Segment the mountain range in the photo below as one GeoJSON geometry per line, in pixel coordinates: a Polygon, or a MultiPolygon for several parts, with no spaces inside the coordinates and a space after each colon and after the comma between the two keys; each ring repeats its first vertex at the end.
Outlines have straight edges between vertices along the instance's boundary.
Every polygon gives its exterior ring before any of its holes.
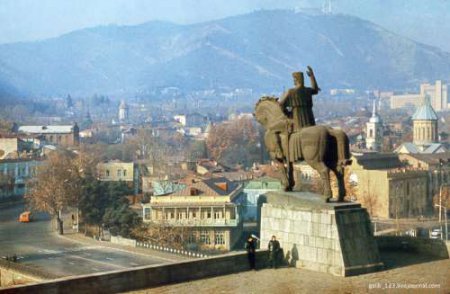
{"type": "Polygon", "coordinates": [[[310,64],[314,69],[321,88],[396,89],[417,87],[419,82],[450,78],[450,53],[441,50],[392,33],[373,23],[349,15],[312,15],[286,10],[262,10],[251,13],[203,23],[184,25],[155,21],[133,26],[103,26],[80,30],[55,38],[41,41],[5,44],[0,45],[0,98],[2,92],[19,92],[23,95],[84,95],[103,94],[127,96],[157,88],[168,87],[178,87],[186,91],[215,88],[251,88],[257,91],[281,91],[292,84],[291,72],[305,69],[310,64]]]}

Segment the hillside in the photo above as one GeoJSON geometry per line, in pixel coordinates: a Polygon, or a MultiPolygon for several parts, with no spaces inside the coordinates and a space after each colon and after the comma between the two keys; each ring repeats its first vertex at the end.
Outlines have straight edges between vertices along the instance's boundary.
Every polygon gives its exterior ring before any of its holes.
{"type": "Polygon", "coordinates": [[[176,86],[186,90],[204,89],[214,87],[237,88],[252,88],[258,91],[280,91],[291,84],[290,72],[304,69],[309,63],[315,69],[320,86],[325,89],[333,87],[380,88],[384,89],[416,86],[419,81],[450,78],[450,53],[396,35],[372,23],[353,17],[342,15],[309,15],[282,10],[262,11],[194,25],[178,25],[162,22],[151,22],[135,26],[105,26],[76,31],[57,38],[34,42],[0,45],[0,82],[36,95],[65,95],[69,93],[76,95],[89,95],[96,93],[119,95],[132,95],[138,92],[161,87],[176,86]]]}

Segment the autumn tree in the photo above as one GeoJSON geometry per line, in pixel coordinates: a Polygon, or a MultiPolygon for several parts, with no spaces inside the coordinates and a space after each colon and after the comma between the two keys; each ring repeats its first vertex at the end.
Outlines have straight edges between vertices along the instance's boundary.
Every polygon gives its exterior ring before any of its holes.
{"type": "Polygon", "coordinates": [[[67,152],[52,152],[37,170],[37,176],[28,182],[28,191],[25,197],[30,207],[35,210],[49,213],[57,221],[59,234],[63,234],[63,221],[61,217],[61,213],[66,207],[76,205],[77,200],[77,196],[80,192],[81,176],[79,167],[74,160],[74,155],[67,152]]]}
{"type": "Polygon", "coordinates": [[[210,156],[216,160],[228,165],[242,164],[244,166],[249,167],[255,162],[259,161],[260,157],[260,151],[258,131],[254,124],[253,120],[249,118],[242,118],[230,121],[229,121],[213,126],[211,129],[206,142],[207,149],[210,156]]]}

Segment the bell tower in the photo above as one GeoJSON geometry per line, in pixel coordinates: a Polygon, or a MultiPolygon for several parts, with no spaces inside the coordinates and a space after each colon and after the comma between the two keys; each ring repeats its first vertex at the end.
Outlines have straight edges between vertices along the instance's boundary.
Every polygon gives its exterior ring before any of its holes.
{"type": "Polygon", "coordinates": [[[370,150],[377,151],[381,151],[382,143],[382,123],[381,119],[377,113],[376,105],[376,101],[374,99],[373,101],[373,106],[372,115],[368,122],[366,124],[366,148],[370,150]]]}

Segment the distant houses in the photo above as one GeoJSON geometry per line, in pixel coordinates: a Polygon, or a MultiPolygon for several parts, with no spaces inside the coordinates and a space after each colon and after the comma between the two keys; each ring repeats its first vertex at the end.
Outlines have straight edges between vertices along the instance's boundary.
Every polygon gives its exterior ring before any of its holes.
{"type": "Polygon", "coordinates": [[[78,146],[80,141],[79,138],[79,128],[76,123],[73,125],[29,125],[21,126],[17,129],[19,134],[24,134],[33,136],[40,137],[48,144],[61,146],[65,147],[78,146]]]}

